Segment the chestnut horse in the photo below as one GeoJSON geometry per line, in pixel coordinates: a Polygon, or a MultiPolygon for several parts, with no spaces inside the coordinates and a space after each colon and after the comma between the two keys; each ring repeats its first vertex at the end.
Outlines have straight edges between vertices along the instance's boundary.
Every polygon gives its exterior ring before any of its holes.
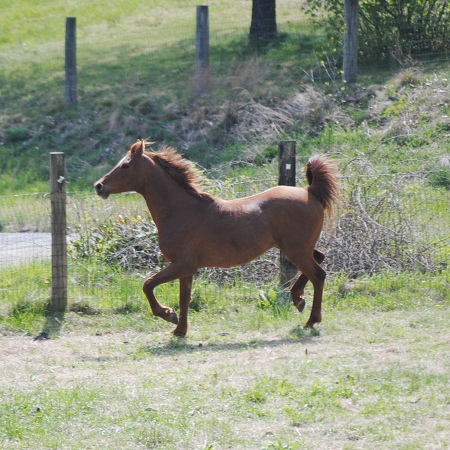
{"type": "Polygon", "coordinates": [[[311,314],[305,326],[312,327],[321,321],[321,304],[326,271],[320,266],[325,256],[315,248],[323,226],[325,211],[330,212],[339,190],[335,165],[322,155],[312,157],[306,165],[307,188],[278,186],[249,197],[233,200],[222,200],[202,191],[198,184],[199,180],[190,163],[168,146],[157,152],[146,152],[146,147],[153,143],[142,140],[136,142],[121,161],[108,173],[95,183],[95,189],[98,195],[105,199],[111,194],[135,191],[144,197],[158,231],[160,250],[170,263],[164,269],[148,278],[144,283],[143,290],[149,302],[153,314],[177,325],[173,332],[177,336],[185,336],[188,329],[188,315],[193,277],[199,268],[210,267],[230,267],[244,264],[258,257],[271,248],[277,246],[302,273],[291,288],[292,301],[301,313],[305,306],[304,289],[308,279],[313,283],[314,291],[311,314]],[[160,304],[154,294],[154,289],[159,285],[176,279],[180,282],[179,319],[173,309],[160,304]]]}

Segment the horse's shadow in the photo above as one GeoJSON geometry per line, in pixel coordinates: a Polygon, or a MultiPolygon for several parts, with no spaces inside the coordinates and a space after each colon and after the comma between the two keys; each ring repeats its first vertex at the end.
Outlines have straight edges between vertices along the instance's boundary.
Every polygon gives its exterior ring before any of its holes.
{"type": "MultiPolygon", "coordinates": [[[[179,353],[221,352],[224,351],[237,351],[247,349],[274,348],[289,345],[313,345],[317,343],[317,337],[321,335],[316,329],[303,333],[297,337],[291,337],[276,339],[251,339],[247,341],[235,342],[200,342],[195,344],[191,343],[185,338],[178,338],[174,337],[167,342],[155,346],[147,345],[140,348],[140,352],[161,356],[170,356],[179,353]]],[[[305,346],[305,353],[307,353],[307,349],[305,346]]],[[[298,334],[296,331],[291,334],[298,334]]]]}

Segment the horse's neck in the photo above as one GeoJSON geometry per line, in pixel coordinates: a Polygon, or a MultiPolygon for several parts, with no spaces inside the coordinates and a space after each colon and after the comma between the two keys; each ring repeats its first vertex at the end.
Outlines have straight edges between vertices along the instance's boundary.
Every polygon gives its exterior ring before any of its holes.
{"type": "Polygon", "coordinates": [[[172,179],[159,168],[154,167],[151,174],[148,175],[148,181],[143,189],[141,193],[144,197],[151,215],[158,229],[162,227],[171,220],[178,220],[181,213],[185,218],[186,214],[182,214],[182,210],[192,208],[194,203],[202,201],[189,193],[179,185],[176,181],[172,179]]]}

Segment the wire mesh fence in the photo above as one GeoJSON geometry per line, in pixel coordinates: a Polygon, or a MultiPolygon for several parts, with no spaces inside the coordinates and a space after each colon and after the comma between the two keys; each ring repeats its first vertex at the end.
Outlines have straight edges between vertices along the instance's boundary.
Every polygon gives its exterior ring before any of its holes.
{"type": "MultiPolygon", "coordinates": [[[[344,174],[343,181],[345,192],[342,209],[338,211],[335,227],[329,227],[324,231],[320,244],[328,255],[325,264],[329,273],[343,272],[351,276],[376,273],[382,270],[410,270],[435,271],[449,263],[449,190],[431,188],[422,174],[396,174],[374,173],[355,163],[353,173],[344,174]]],[[[195,36],[195,5],[187,3],[178,8],[191,8],[192,14],[162,14],[158,17],[146,17],[145,11],[133,22],[113,21],[98,28],[80,15],[77,22],[77,54],[79,69],[79,85],[83,95],[96,95],[104,89],[126,89],[129,76],[146,91],[149,76],[162,76],[166,73],[194,71],[195,36]],[[188,68],[186,61],[193,61],[188,68]],[[154,67],[162,68],[155,72],[154,67]]],[[[133,194],[115,197],[105,202],[95,196],[68,195],[69,295],[72,299],[101,296],[104,283],[112,283],[114,278],[105,270],[116,267],[138,281],[165,263],[157,248],[156,233],[142,199],[133,194]],[[106,272],[101,282],[92,274],[96,270],[106,272]]],[[[5,270],[22,270],[22,265],[34,262],[49,264],[51,252],[50,193],[0,197],[0,267],[2,271],[1,294],[7,295],[15,288],[7,283],[9,275],[5,270]]],[[[243,2],[229,2],[226,10],[210,4],[210,20],[211,70],[218,74],[226,72],[224,52],[235,51],[237,60],[240,55],[238,49],[247,37],[251,18],[251,1],[243,2]],[[236,44],[226,47],[225,43],[231,41],[236,44]]],[[[323,51],[333,52],[326,40],[314,40],[319,47],[311,46],[311,33],[322,33],[307,26],[308,22],[296,1],[278,1],[277,6],[277,23],[280,34],[284,39],[292,39],[291,54],[284,52],[280,58],[291,58],[286,67],[291,68],[299,53],[310,54],[309,67],[329,67],[328,60],[323,64],[320,60],[323,51]]],[[[216,271],[206,269],[202,275],[208,281],[226,285],[237,284],[236,280],[261,284],[278,282],[278,255],[275,250],[245,268],[216,271]]],[[[63,17],[50,16],[45,25],[60,31],[61,41],[39,44],[32,48],[24,47],[31,63],[37,65],[51,53],[58,59],[54,66],[49,65],[48,80],[61,79],[64,49],[63,17]]],[[[220,197],[249,195],[276,184],[276,175],[260,180],[217,180],[209,186],[220,197]]],[[[2,49],[2,67],[15,67],[17,53],[2,49]]],[[[447,53],[424,53],[417,56],[435,62],[448,60],[447,53]]],[[[255,106],[252,102],[249,122],[256,134],[261,132],[254,125],[255,106]]],[[[305,72],[296,67],[298,77],[316,77],[318,72],[305,72]]],[[[246,69],[241,67],[238,85],[245,87],[246,69]]],[[[87,163],[74,157],[70,163],[72,169],[87,163]]],[[[55,143],[66,140],[67,134],[60,134],[55,143]]],[[[390,61],[376,61],[379,67],[390,61]]],[[[333,74],[325,71],[325,77],[333,78],[333,74]]],[[[121,295],[121,287],[117,285],[117,295],[121,295]]],[[[152,106],[143,102],[142,108],[152,106]]],[[[110,127],[115,119],[112,113],[110,127]]],[[[272,55],[274,66],[277,57],[272,55]]],[[[253,69],[251,76],[258,76],[253,69]]]]}
{"type": "MultiPolygon", "coordinates": [[[[324,265],[329,273],[356,277],[366,274],[371,275],[385,271],[438,272],[450,264],[450,191],[432,187],[423,178],[423,174],[392,174],[378,173],[357,159],[341,178],[344,193],[342,205],[337,209],[335,220],[327,223],[318,245],[327,255],[324,265]]],[[[68,226],[68,294],[70,302],[81,303],[91,298],[100,299],[105,293],[105,284],[116,285],[113,295],[109,289],[107,295],[128,296],[132,293],[142,299],[141,284],[146,277],[164,267],[165,261],[158,247],[157,230],[152,221],[143,198],[134,193],[112,196],[106,202],[95,195],[68,194],[67,208],[68,226]]],[[[45,265],[51,270],[50,199],[48,194],[0,197],[2,232],[0,236],[0,266],[2,295],[7,295],[16,288],[6,282],[12,271],[22,271],[25,266],[38,262],[45,265]]],[[[279,284],[279,252],[272,250],[257,260],[244,266],[228,269],[202,269],[198,275],[198,293],[206,286],[216,285],[223,289],[232,289],[236,295],[255,295],[279,284]]],[[[276,175],[272,174],[263,179],[223,180],[214,179],[206,183],[209,191],[220,197],[229,198],[250,195],[277,184],[276,175]]],[[[176,296],[175,290],[169,295],[176,296]]]]}

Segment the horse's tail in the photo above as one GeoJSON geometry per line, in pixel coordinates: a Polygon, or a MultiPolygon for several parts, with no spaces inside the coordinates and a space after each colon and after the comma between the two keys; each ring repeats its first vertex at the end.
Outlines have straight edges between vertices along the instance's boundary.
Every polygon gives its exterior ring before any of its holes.
{"type": "Polygon", "coordinates": [[[331,216],[333,216],[333,202],[340,200],[340,187],[338,179],[338,174],[337,165],[331,161],[324,155],[316,155],[309,160],[306,166],[306,176],[309,186],[308,191],[316,197],[322,205],[325,211],[331,216]]]}

